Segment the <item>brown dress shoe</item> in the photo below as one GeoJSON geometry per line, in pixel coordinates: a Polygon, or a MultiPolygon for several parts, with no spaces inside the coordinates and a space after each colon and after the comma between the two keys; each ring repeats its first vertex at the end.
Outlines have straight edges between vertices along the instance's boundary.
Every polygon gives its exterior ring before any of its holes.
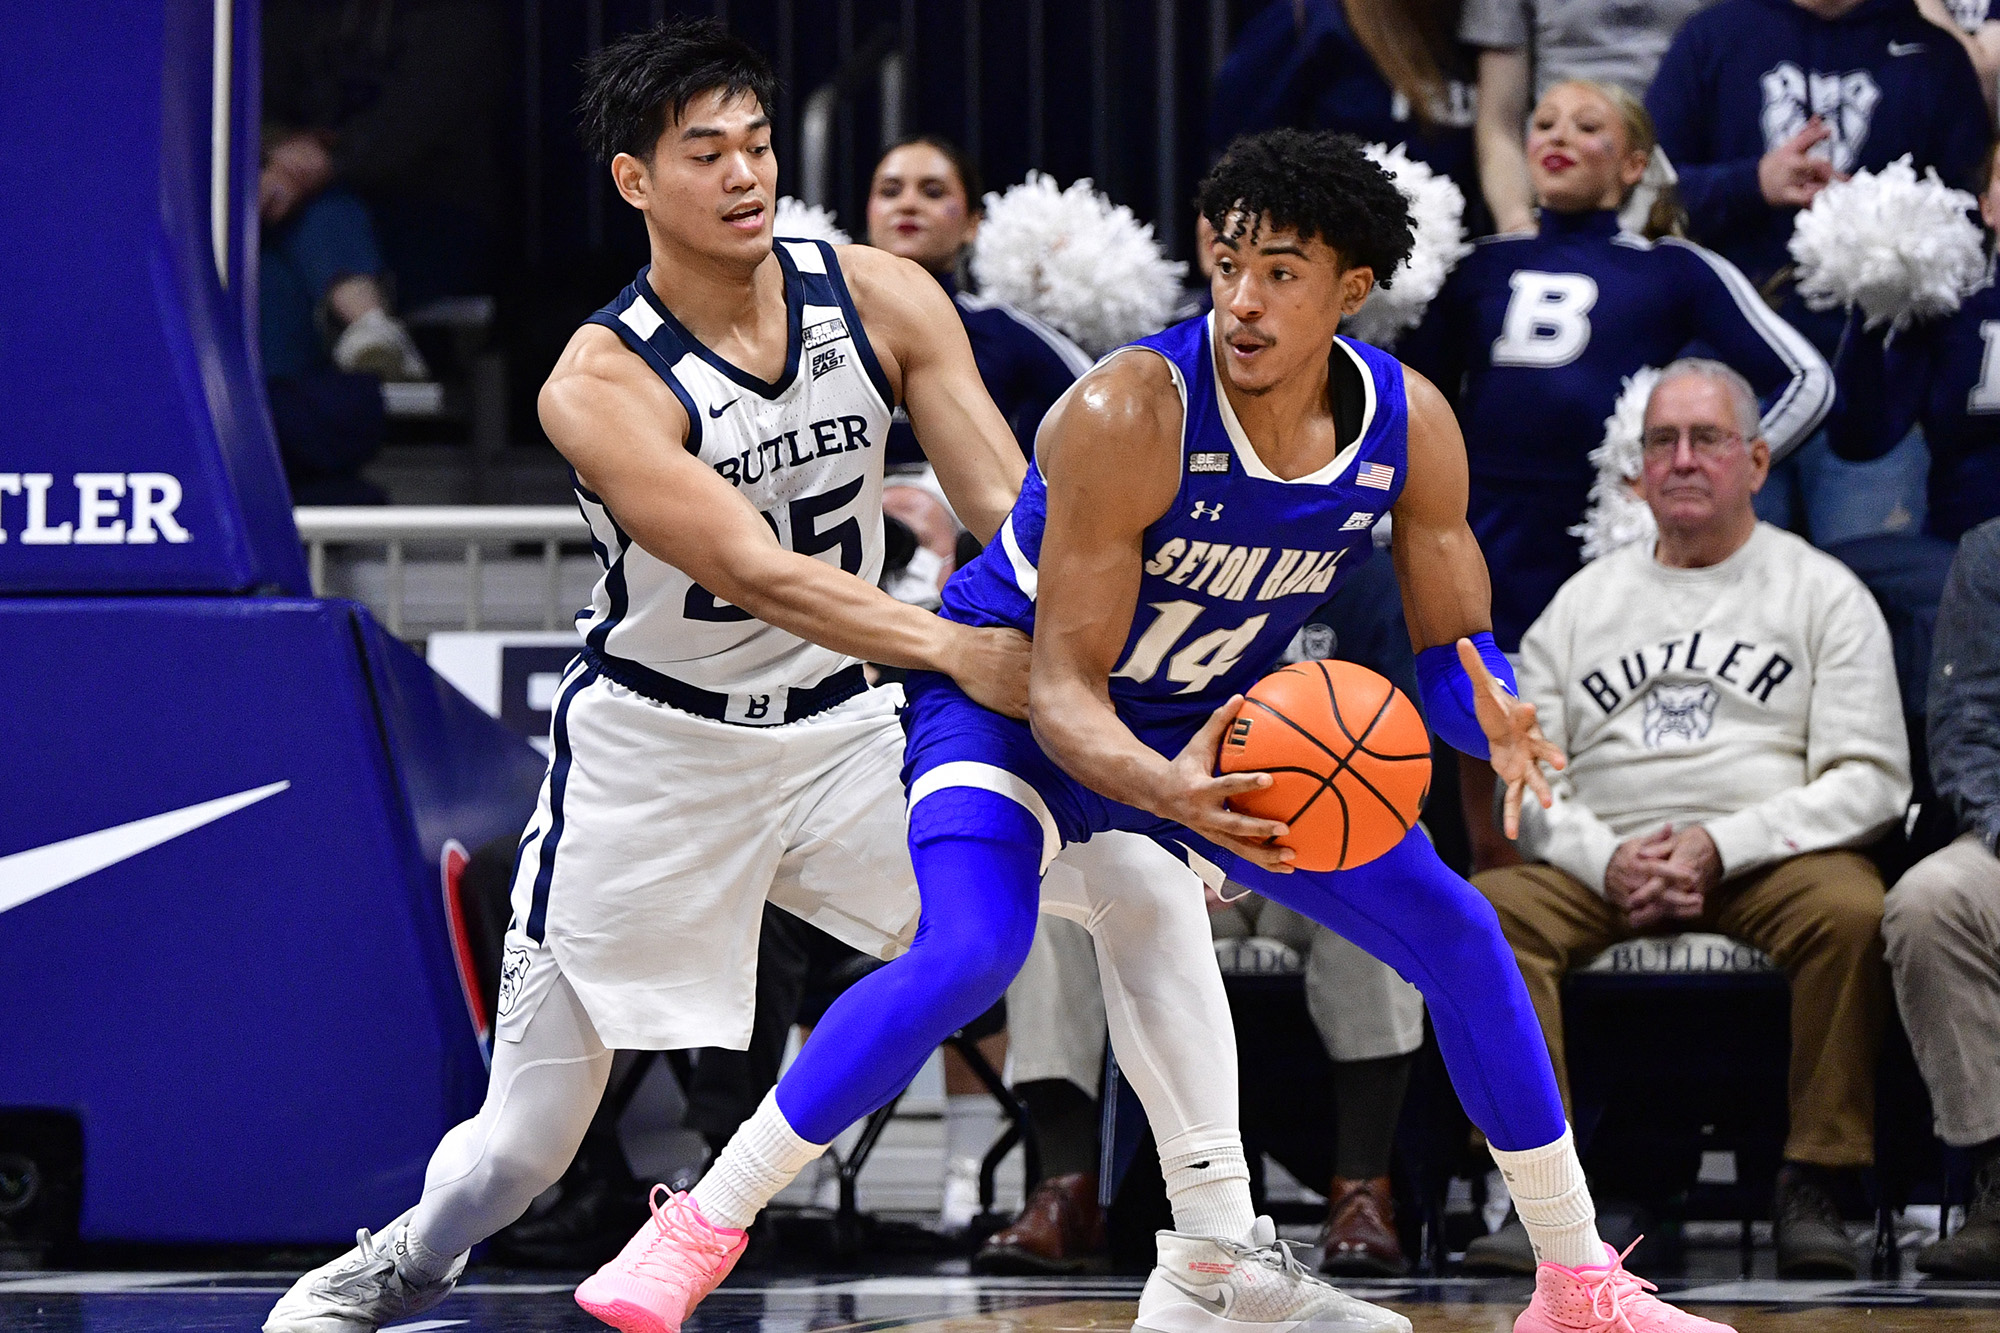
{"type": "Polygon", "coordinates": [[[974,1273],[996,1275],[1075,1274],[1100,1257],[1106,1249],[1105,1220],[1098,1202],[1098,1176],[1094,1173],[1075,1173],[1045,1179],[1032,1190],[1021,1212],[1008,1227],[992,1235],[970,1261],[974,1273]]]}
{"type": "Polygon", "coordinates": [[[1402,1276],[1409,1267],[1396,1232],[1389,1178],[1385,1177],[1356,1181],[1335,1177],[1330,1185],[1330,1212],[1320,1269],[1324,1273],[1350,1277],[1402,1276]]]}

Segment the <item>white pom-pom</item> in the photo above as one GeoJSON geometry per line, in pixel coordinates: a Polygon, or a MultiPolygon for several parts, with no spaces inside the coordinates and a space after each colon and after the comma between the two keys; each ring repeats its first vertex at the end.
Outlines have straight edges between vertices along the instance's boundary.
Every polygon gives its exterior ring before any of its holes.
{"type": "Polygon", "coordinates": [[[1363,151],[1389,173],[1410,204],[1415,243],[1409,256],[1395,269],[1391,287],[1376,286],[1361,309],[1345,322],[1344,333],[1379,347],[1389,348],[1402,333],[1418,324],[1453,268],[1473,248],[1465,241],[1463,219],[1465,200],[1461,189],[1448,177],[1409,157],[1403,144],[1390,149],[1376,143],[1363,151]]]}
{"type": "Polygon", "coordinates": [[[1977,205],[1972,195],[1946,187],[1932,167],[1919,179],[1907,154],[1878,172],[1858,171],[1850,179],[1829,184],[1797,218],[1789,249],[1797,265],[1797,290],[1813,310],[1859,305],[1870,329],[1887,321],[1899,329],[1911,321],[1955,312],[1965,295],[1984,278],[1985,262],[1981,233],[1968,214],[1977,205]]]}
{"type": "Polygon", "coordinates": [[[1094,355],[1162,329],[1174,315],[1187,265],[1165,259],[1149,225],[1139,223],[1128,208],[1113,204],[1085,178],[1060,191],[1045,173],[1031,172],[1023,183],[985,197],[986,213],[972,248],[971,271],[983,294],[1013,305],[1049,323],[1094,355]]]}
{"type": "Polygon", "coordinates": [[[1657,535],[1656,519],[1634,485],[1643,468],[1643,426],[1645,407],[1660,376],[1660,370],[1646,366],[1627,379],[1610,416],[1606,419],[1604,441],[1588,455],[1598,471],[1589,493],[1589,502],[1584,521],[1568,530],[1571,535],[1583,538],[1583,557],[1587,563],[1633,543],[1653,540],[1657,535]]]}
{"type": "Polygon", "coordinates": [[[790,196],[783,196],[778,201],[775,214],[773,236],[794,239],[820,240],[836,245],[852,244],[851,237],[839,227],[834,214],[828,209],[807,203],[790,196]]]}

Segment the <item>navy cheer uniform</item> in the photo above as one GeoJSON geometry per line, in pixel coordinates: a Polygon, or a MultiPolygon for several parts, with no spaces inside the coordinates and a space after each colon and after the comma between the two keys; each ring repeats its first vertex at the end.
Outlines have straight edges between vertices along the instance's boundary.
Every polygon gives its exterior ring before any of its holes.
{"type": "Polygon", "coordinates": [[[1733,264],[1701,247],[1670,238],[1652,242],[1620,231],[1615,211],[1560,214],[1544,209],[1539,231],[1486,238],[1456,268],[1420,326],[1399,343],[1399,352],[1452,400],[1463,427],[1471,476],[1470,520],[1493,572],[1494,635],[1503,651],[1516,652],[1521,635],[1581,563],[1581,541],[1567,530],[1582,520],[1595,470],[1587,455],[1598,445],[1627,376],[1695,352],[1717,358],[1741,372],[1769,405],[1762,424],[1775,458],[1803,440],[1823,418],[1834,397],[1829,367],[1808,342],[1767,307],[1733,264]]]}
{"type": "MultiPolygon", "coordinates": [[[[1456,1085],[1473,1119],[1503,1150],[1540,1146],[1561,1137],[1565,1121],[1533,1010],[1495,916],[1475,889],[1444,867],[1419,829],[1379,860],[1347,871],[1271,873],[1160,817],[1103,797],[1074,780],[1041,751],[1027,725],[976,705],[947,677],[918,671],[908,681],[906,776],[910,784],[911,846],[924,906],[912,951],[858,983],[833,1007],[777,1091],[781,1110],[801,1133],[849,1123],[895,1094],[931,1048],[993,1002],[1017,971],[1031,942],[1041,873],[1062,847],[1111,829],[1151,835],[1217,885],[1226,875],[1325,924],[1383,959],[1423,991],[1456,1085]]],[[[1388,354],[1343,339],[1330,354],[1336,420],[1351,423],[1336,457],[1313,475],[1282,481],[1263,466],[1216,382],[1210,316],[1187,321],[1133,345],[1167,361],[1184,406],[1179,485],[1171,507],[1144,532],[1142,582],[1128,640],[1108,684],[1118,715],[1146,745],[1171,758],[1229,696],[1243,692],[1280,661],[1288,643],[1343,577],[1372,555],[1371,529],[1406,483],[1408,422],[1402,366],[1388,354]]],[[[944,615],[961,623],[1033,630],[1046,497],[1040,470],[1031,466],[1020,497],[997,538],[945,588],[944,615]]]]}
{"type": "MultiPolygon", "coordinates": [[[[960,292],[949,274],[938,279],[952,297],[969,340],[982,382],[1026,454],[1032,455],[1036,432],[1045,414],[1076,379],[1091,367],[1091,358],[1066,336],[1032,315],[998,299],[960,292]]],[[[925,457],[903,412],[899,409],[890,430],[886,459],[890,467],[924,464],[925,457]]]]}
{"type": "Polygon", "coordinates": [[[1972,527],[2000,515],[2000,290],[1990,258],[1986,281],[1948,318],[1913,324],[1890,339],[1885,350],[1878,338],[1851,338],[1840,362],[1844,404],[1829,430],[1832,446],[1844,458],[1868,460],[1896,446],[1913,424],[1921,424],[1930,453],[1927,532],[1954,542],[1972,527]]]}
{"type": "MultiPolygon", "coordinates": [[[[1788,248],[1797,209],[1772,207],[1763,198],[1757,177],[1760,158],[1819,116],[1834,133],[1819,148],[1839,173],[1879,169],[1909,153],[1918,171],[1934,165],[1948,185],[1972,189],[1991,135],[1990,117],[1972,64],[1957,38],[1924,20],[1911,0],[1867,0],[1837,20],[1820,19],[1791,0],[1723,0],[1689,19],[1665,55],[1646,97],[1663,148],[1679,171],[1679,193],[1689,213],[1691,235],[1736,263],[1760,289],[1791,264],[1788,248]]],[[[1838,312],[1810,312],[1788,292],[1780,310],[1830,355],[1842,325],[1838,312]]]]}

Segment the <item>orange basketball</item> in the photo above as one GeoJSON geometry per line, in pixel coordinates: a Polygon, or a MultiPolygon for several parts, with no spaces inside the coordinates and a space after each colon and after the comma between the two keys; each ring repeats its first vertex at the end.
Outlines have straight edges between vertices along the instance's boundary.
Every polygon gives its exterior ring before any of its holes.
{"type": "Polygon", "coordinates": [[[1231,798],[1231,808],[1290,826],[1279,844],[1294,849],[1298,869],[1322,871],[1352,868],[1379,857],[1399,843],[1418,819],[1430,782],[1430,742],[1417,708],[1382,675],[1348,661],[1328,660],[1291,664],[1264,677],[1249,691],[1220,748],[1219,772],[1260,771],[1273,775],[1272,787],[1231,798]]]}

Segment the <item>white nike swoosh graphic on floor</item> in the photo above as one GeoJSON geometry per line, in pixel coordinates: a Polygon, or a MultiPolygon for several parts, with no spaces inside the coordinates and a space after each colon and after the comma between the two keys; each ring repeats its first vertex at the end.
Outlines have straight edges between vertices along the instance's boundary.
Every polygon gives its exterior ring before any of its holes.
{"type": "Polygon", "coordinates": [[[288,779],[72,838],[0,857],[0,913],[152,848],[283,791],[291,785],[288,779]]]}

